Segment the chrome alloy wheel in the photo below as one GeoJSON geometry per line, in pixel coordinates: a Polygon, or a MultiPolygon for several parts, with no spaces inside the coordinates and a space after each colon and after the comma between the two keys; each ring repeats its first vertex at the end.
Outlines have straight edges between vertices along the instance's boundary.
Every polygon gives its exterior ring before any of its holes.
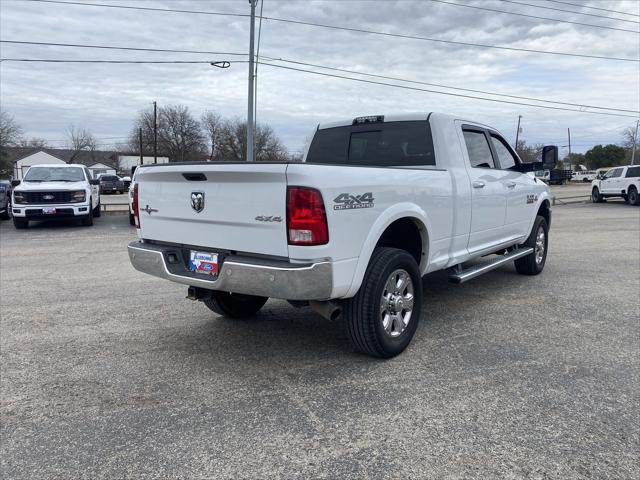
{"type": "Polygon", "coordinates": [[[412,279],[408,272],[402,269],[398,269],[393,272],[387,280],[382,294],[380,306],[380,317],[385,332],[390,336],[395,338],[399,336],[403,333],[410,321],[414,304],[414,289],[412,279]]]}
{"type": "Polygon", "coordinates": [[[545,250],[545,232],[541,225],[537,232],[536,238],[535,249],[535,256],[536,264],[540,265],[543,261],[545,250]]]}

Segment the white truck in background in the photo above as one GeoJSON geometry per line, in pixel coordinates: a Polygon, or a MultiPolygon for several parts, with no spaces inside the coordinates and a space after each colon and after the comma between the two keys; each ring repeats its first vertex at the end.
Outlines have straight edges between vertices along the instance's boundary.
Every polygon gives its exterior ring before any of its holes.
{"type": "Polygon", "coordinates": [[[187,285],[189,298],[202,301],[220,315],[238,317],[254,315],[270,297],[289,300],[293,305],[308,304],[331,321],[343,317],[355,350],[386,359],[404,351],[416,331],[422,308],[422,275],[448,268],[450,281],[461,283],[514,260],[518,273],[535,276],[543,270],[547,255],[551,215],[549,188],[531,172],[555,166],[558,147],[544,147],[542,162],[524,164],[498,131],[482,124],[441,113],[360,117],[318,126],[302,163],[202,163],[147,166],[137,171],[133,194],[133,208],[139,239],[128,246],[131,263],[138,271],[187,285]],[[487,255],[495,255],[490,262],[466,264],[487,255]]]}
{"type": "Polygon", "coordinates": [[[612,168],[599,178],[592,181],[592,193],[591,198],[593,203],[602,203],[606,198],[615,197],[621,197],[628,203],[632,205],[640,205],[640,165],[631,165],[612,168]]]}

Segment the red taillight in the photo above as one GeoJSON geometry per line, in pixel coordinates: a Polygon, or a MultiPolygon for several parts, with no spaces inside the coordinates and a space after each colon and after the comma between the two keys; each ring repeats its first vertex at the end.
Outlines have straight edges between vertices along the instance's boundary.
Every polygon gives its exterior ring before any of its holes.
{"type": "Polygon", "coordinates": [[[319,245],[328,243],[328,229],[325,209],[321,193],[316,189],[305,187],[289,187],[287,193],[287,217],[288,243],[291,245],[319,245]]]}
{"type": "Polygon", "coordinates": [[[139,210],[138,207],[138,183],[135,183],[134,186],[132,203],[132,207],[135,221],[135,224],[136,228],[140,228],[139,210]]]}

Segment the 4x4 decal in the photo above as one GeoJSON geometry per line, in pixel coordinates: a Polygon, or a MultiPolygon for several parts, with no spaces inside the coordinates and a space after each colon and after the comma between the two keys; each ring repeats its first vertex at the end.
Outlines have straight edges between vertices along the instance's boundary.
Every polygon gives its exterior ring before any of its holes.
{"type": "Polygon", "coordinates": [[[360,195],[354,195],[347,193],[343,193],[337,196],[334,200],[334,210],[358,209],[363,208],[370,208],[374,206],[374,198],[371,192],[368,192],[360,195]]]}

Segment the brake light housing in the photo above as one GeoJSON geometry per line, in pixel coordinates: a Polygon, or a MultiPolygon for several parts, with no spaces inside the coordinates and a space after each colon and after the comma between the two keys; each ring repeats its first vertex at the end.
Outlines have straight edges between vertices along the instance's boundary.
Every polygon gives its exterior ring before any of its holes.
{"type": "Polygon", "coordinates": [[[138,207],[139,202],[138,201],[138,194],[139,188],[138,183],[135,183],[133,189],[132,207],[135,223],[136,228],[140,228],[139,208],[138,207]]]}
{"type": "Polygon", "coordinates": [[[287,190],[287,221],[288,245],[303,245],[307,246],[327,244],[329,240],[327,218],[324,203],[321,193],[316,189],[308,187],[290,186],[287,190]]]}

